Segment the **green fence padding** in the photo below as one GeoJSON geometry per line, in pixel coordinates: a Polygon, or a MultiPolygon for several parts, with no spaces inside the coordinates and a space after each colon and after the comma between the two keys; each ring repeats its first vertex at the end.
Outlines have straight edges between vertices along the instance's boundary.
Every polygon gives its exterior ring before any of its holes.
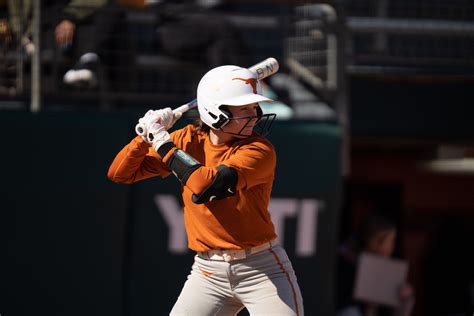
{"type": "MultiPolygon", "coordinates": [[[[37,314],[60,315],[168,315],[190,270],[193,255],[187,248],[183,227],[172,227],[167,216],[182,216],[178,184],[175,178],[153,178],[132,185],[114,184],[106,178],[108,167],[117,153],[133,136],[134,125],[141,113],[98,113],[52,112],[35,114],[3,111],[0,115],[0,129],[2,152],[0,160],[2,167],[0,228],[5,248],[0,275],[0,306],[2,315],[33,315],[37,314]]],[[[270,210],[281,239],[293,262],[303,294],[306,315],[331,315],[333,311],[336,241],[341,191],[341,132],[338,126],[313,122],[285,122],[277,121],[269,136],[277,151],[277,168],[270,210]]],[[[184,118],[178,123],[178,127],[188,123],[184,118]]]]}

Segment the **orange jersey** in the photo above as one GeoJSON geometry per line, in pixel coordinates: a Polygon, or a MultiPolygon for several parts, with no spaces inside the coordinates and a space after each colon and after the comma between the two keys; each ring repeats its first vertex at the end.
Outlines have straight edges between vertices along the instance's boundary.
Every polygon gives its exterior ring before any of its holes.
{"type": "MultiPolygon", "coordinates": [[[[177,147],[185,151],[201,163],[202,167],[193,172],[182,189],[182,196],[184,207],[184,220],[189,243],[189,248],[196,251],[206,251],[214,249],[243,249],[259,245],[275,238],[276,234],[268,209],[276,162],[276,155],[273,145],[266,139],[258,136],[254,136],[227,144],[213,145],[210,141],[208,133],[196,132],[195,127],[189,125],[184,128],[171,133],[171,138],[177,147]],[[237,190],[235,195],[220,200],[216,200],[203,204],[196,204],[192,202],[192,195],[201,193],[212,181],[219,165],[225,165],[236,170],[238,175],[237,190]]],[[[153,148],[137,136],[119,152],[109,169],[108,175],[110,179],[116,182],[131,183],[158,175],[165,177],[172,173],[165,163],[170,156],[173,150],[162,159],[153,148]]]]}

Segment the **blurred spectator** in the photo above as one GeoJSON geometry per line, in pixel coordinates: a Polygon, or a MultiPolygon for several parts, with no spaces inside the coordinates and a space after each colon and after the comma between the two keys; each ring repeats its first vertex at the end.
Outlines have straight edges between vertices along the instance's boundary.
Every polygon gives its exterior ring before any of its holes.
{"type": "MultiPolygon", "coordinates": [[[[114,5],[114,1],[102,0],[42,0],[41,5],[41,22],[42,42],[41,47],[43,51],[51,50],[60,52],[58,58],[54,58],[54,62],[66,62],[72,60],[71,64],[76,64],[64,74],[64,82],[67,84],[93,87],[97,85],[97,68],[105,47],[109,42],[112,29],[117,24],[119,11],[111,9],[114,5]]],[[[0,22],[0,30],[7,30],[10,36],[1,36],[2,43],[12,44],[21,43],[23,50],[27,55],[31,56],[35,49],[32,39],[33,0],[7,0],[8,23],[0,22]]],[[[109,60],[105,56],[103,60],[109,60]]]]}
{"type": "Polygon", "coordinates": [[[248,50],[237,27],[214,10],[219,6],[220,1],[167,1],[145,0],[145,6],[158,15],[158,24],[156,28],[156,33],[160,49],[160,53],[186,60],[190,60],[204,65],[208,68],[226,64],[243,65],[249,64],[245,57],[248,50]]]}
{"type": "Polygon", "coordinates": [[[13,49],[15,45],[15,38],[14,31],[11,24],[10,20],[9,3],[5,0],[1,0],[0,3],[0,94],[5,92],[14,85],[15,65],[13,61],[8,58],[9,51],[13,49]]]}
{"type": "Polygon", "coordinates": [[[12,36],[12,41],[19,41],[23,48],[26,53],[31,56],[34,51],[34,46],[32,42],[32,26],[31,22],[32,12],[32,2],[29,0],[18,1],[16,0],[7,0],[8,19],[8,23],[7,27],[10,29],[12,36]]]}
{"type": "MultiPolygon", "coordinates": [[[[238,64],[249,65],[255,61],[246,60],[249,52],[237,27],[217,11],[220,1],[216,0],[177,1],[149,0],[42,0],[41,5],[41,24],[43,73],[47,76],[51,72],[53,79],[59,73],[64,83],[73,87],[90,89],[98,87],[99,82],[104,82],[111,70],[112,75],[124,73],[120,68],[128,69],[133,51],[125,47],[130,39],[119,34],[126,34],[128,20],[123,17],[132,9],[147,10],[156,16],[152,35],[154,43],[151,54],[166,56],[160,60],[166,63],[168,59],[172,66],[181,61],[193,64],[204,69],[224,64],[238,64]]],[[[15,45],[20,37],[24,52],[30,55],[36,50],[32,42],[32,32],[33,0],[0,0],[8,4],[8,20],[1,39],[5,43],[15,45]]]]}
{"type": "Polygon", "coordinates": [[[4,58],[5,54],[6,56],[6,51],[11,47],[13,40],[12,35],[12,31],[8,21],[8,16],[7,5],[6,1],[2,0],[0,3],[0,60],[3,66],[4,58]]]}
{"type": "Polygon", "coordinates": [[[72,0],[59,12],[58,21],[54,28],[54,42],[63,55],[71,57],[75,63],[73,67],[66,72],[63,77],[64,83],[75,86],[80,87],[92,88],[97,86],[98,82],[98,73],[101,63],[114,64],[114,56],[110,55],[109,53],[113,44],[113,31],[119,31],[115,28],[119,25],[121,12],[115,4],[115,1],[101,0],[72,0]]]}
{"type": "Polygon", "coordinates": [[[360,253],[365,252],[376,254],[385,257],[392,257],[395,247],[397,232],[396,223],[389,218],[380,214],[375,213],[368,216],[356,234],[340,247],[338,262],[336,316],[409,316],[414,303],[414,293],[411,284],[403,284],[400,289],[399,294],[401,305],[395,309],[370,303],[362,302],[354,300],[353,295],[354,283],[356,276],[357,260],[360,253]]]}

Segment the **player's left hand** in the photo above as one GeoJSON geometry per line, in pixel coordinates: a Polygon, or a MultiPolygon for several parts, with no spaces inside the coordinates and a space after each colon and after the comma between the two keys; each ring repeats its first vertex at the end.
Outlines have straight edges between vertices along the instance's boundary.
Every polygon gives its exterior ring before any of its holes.
{"type": "Polygon", "coordinates": [[[166,129],[166,130],[170,129],[173,125],[175,121],[174,120],[174,115],[171,109],[172,108],[167,107],[167,108],[159,110],[158,109],[159,117],[159,121],[166,129]]]}
{"type": "Polygon", "coordinates": [[[175,121],[174,114],[170,107],[169,109],[169,107],[163,109],[157,110],[151,110],[146,113],[144,118],[145,122],[144,122],[147,128],[153,124],[155,123],[159,123],[167,130],[172,127],[175,121]]]}
{"type": "Polygon", "coordinates": [[[140,136],[147,142],[151,144],[148,140],[148,133],[149,129],[153,124],[157,123],[161,124],[164,129],[167,130],[171,128],[174,124],[183,114],[180,112],[174,113],[170,107],[158,110],[149,110],[143,117],[138,120],[138,123],[135,128],[136,133],[140,136]]]}

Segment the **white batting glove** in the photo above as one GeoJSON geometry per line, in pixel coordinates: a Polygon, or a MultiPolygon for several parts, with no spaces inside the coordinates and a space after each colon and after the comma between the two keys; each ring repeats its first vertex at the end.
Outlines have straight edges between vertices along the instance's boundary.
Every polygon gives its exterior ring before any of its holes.
{"type": "Polygon", "coordinates": [[[155,111],[154,110],[150,110],[146,112],[146,113],[143,117],[138,120],[138,124],[135,127],[135,131],[137,135],[141,136],[141,138],[145,141],[147,141],[147,123],[150,121],[151,117],[155,111]]]}
{"type": "Polygon", "coordinates": [[[168,107],[168,108],[157,110],[150,110],[146,113],[144,117],[139,119],[138,123],[135,128],[136,133],[140,136],[145,140],[148,133],[148,127],[155,123],[160,123],[166,130],[170,129],[179,118],[181,118],[182,114],[181,112],[175,113],[168,107]]]}
{"type": "Polygon", "coordinates": [[[169,130],[174,124],[176,122],[175,115],[171,109],[170,107],[157,111],[161,113],[160,122],[166,129],[167,130],[169,130]]]}
{"type": "Polygon", "coordinates": [[[148,125],[147,141],[158,153],[158,149],[164,144],[170,142],[172,142],[171,138],[169,134],[166,130],[165,126],[159,123],[155,123],[149,126],[148,125]]]}
{"type": "Polygon", "coordinates": [[[146,136],[147,132],[144,121],[144,118],[140,118],[138,121],[137,125],[135,126],[135,130],[136,134],[140,136],[144,141],[147,141],[146,136]]]}

